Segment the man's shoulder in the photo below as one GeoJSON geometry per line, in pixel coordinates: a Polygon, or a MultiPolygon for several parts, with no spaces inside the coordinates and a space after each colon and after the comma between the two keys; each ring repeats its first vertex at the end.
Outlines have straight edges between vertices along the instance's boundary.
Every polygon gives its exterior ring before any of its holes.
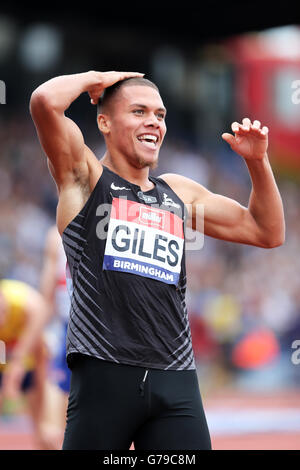
{"type": "Polygon", "coordinates": [[[178,196],[183,200],[185,204],[191,203],[207,189],[203,186],[190,178],[174,173],[166,173],[158,176],[167,183],[178,196]]]}
{"type": "Polygon", "coordinates": [[[160,174],[159,178],[166,182],[171,188],[180,198],[185,204],[191,202],[191,192],[193,183],[193,180],[179,174],[173,173],[165,173],[161,175],[160,174]]]}
{"type": "Polygon", "coordinates": [[[182,175],[174,173],[165,173],[161,175],[160,174],[159,178],[165,181],[172,189],[177,188],[183,189],[187,191],[193,190],[196,186],[201,186],[201,185],[192,179],[182,175]]]}
{"type": "Polygon", "coordinates": [[[177,184],[187,183],[192,180],[183,176],[179,174],[173,173],[165,173],[158,176],[160,177],[158,178],[162,179],[168,183],[177,184]]]}

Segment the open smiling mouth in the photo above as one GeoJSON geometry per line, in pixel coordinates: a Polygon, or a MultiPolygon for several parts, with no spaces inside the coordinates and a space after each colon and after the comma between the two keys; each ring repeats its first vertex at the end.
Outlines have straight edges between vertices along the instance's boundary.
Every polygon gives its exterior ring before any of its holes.
{"type": "Polygon", "coordinates": [[[155,149],[157,146],[158,141],[158,137],[154,135],[150,134],[144,134],[137,137],[138,141],[148,148],[155,149]]]}

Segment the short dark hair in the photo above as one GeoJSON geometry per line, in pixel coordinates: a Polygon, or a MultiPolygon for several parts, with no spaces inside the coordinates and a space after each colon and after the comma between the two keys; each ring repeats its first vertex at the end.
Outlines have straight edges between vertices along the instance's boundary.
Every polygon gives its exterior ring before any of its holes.
{"type": "Polygon", "coordinates": [[[102,95],[99,99],[97,105],[97,113],[102,113],[111,101],[111,100],[117,93],[122,87],[127,86],[136,86],[134,85],[143,86],[148,86],[154,89],[159,92],[157,85],[151,81],[143,77],[131,77],[117,82],[111,86],[105,89],[102,95]]]}

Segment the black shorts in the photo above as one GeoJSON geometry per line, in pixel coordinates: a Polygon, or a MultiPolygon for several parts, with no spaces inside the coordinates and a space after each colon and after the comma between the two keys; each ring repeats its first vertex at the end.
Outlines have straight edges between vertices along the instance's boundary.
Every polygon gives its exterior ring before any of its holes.
{"type": "Polygon", "coordinates": [[[126,365],[122,365],[100,360],[89,356],[78,354],[72,362],[72,371],[66,427],[63,445],[63,450],[128,450],[133,441],[135,450],[194,450],[211,449],[210,437],[200,395],[196,371],[192,370],[177,371],[150,369],[126,365]]]}

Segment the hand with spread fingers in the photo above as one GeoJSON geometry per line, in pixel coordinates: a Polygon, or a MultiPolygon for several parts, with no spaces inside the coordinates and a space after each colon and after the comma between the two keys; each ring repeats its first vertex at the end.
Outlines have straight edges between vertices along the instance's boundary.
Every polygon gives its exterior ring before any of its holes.
{"type": "Polygon", "coordinates": [[[244,118],[241,125],[237,122],[232,123],[232,130],[235,135],[227,133],[222,133],[222,138],[231,146],[232,150],[244,158],[251,160],[262,160],[266,153],[268,145],[268,128],[265,126],[262,127],[260,121],[254,120],[252,124],[249,118],[244,118]]]}

